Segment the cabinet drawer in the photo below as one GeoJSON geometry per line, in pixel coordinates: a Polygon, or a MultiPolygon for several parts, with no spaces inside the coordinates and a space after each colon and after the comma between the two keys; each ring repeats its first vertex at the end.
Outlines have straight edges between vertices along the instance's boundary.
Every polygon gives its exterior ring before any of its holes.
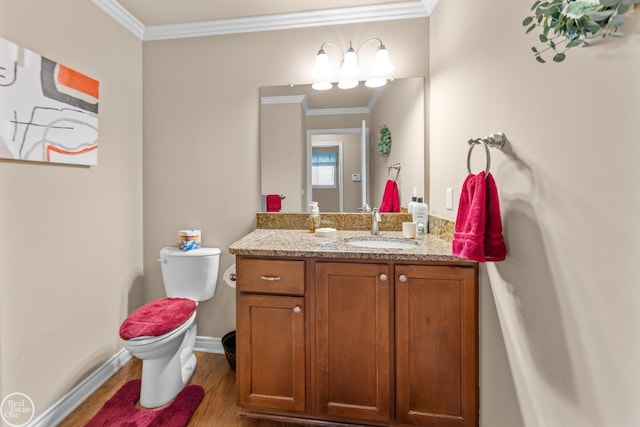
{"type": "Polygon", "coordinates": [[[304,295],[305,271],[305,265],[304,261],[256,259],[238,258],[236,267],[237,273],[237,287],[242,292],[248,292],[270,294],[281,294],[304,295]]]}

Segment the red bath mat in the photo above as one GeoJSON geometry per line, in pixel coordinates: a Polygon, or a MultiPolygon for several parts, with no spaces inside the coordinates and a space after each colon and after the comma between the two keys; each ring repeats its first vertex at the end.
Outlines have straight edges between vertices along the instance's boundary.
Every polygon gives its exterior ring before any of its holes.
{"type": "Polygon", "coordinates": [[[158,409],[145,409],[135,406],[140,396],[141,379],[135,379],[127,382],[109,399],[92,419],[84,427],[157,427],[161,426],[182,427],[186,426],[203,398],[204,390],[200,385],[192,384],[187,386],[167,405],[158,409]]]}

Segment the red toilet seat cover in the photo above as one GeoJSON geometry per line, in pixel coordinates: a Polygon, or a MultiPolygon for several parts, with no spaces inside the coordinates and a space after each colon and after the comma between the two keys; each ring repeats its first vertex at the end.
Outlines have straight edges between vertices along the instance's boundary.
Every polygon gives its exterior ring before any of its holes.
{"type": "Polygon", "coordinates": [[[119,333],[122,340],[127,340],[143,336],[159,336],[167,333],[175,329],[182,324],[192,316],[196,309],[196,302],[186,298],[170,298],[168,297],[152,301],[140,307],[128,316],[121,325],[119,333]]]}

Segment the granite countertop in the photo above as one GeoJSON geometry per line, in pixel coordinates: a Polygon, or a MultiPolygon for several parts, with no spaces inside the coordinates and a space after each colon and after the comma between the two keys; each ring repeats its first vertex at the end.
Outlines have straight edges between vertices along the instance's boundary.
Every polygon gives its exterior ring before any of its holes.
{"type": "Polygon", "coordinates": [[[374,236],[368,231],[338,230],[337,237],[319,237],[305,230],[263,229],[257,229],[234,243],[229,248],[229,252],[236,255],[259,256],[279,256],[302,257],[372,259],[436,261],[451,261],[456,262],[467,261],[451,255],[451,242],[445,240],[430,234],[416,239],[404,239],[400,231],[381,231],[378,236],[374,236]],[[401,249],[360,247],[347,244],[344,239],[359,237],[370,239],[386,239],[399,240],[418,243],[415,248],[401,249]]]}

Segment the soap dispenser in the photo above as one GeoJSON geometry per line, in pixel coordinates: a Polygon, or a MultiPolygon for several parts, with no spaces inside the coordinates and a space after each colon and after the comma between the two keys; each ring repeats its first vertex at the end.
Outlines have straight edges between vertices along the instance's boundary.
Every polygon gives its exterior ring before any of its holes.
{"type": "Polygon", "coordinates": [[[425,235],[428,231],[428,205],[423,202],[423,197],[418,197],[418,202],[414,205],[412,215],[413,222],[417,224],[417,235],[425,235]]]}
{"type": "Polygon", "coordinates": [[[417,198],[418,200],[417,193],[417,188],[415,187],[413,187],[412,191],[412,195],[411,202],[408,203],[408,213],[411,214],[413,213],[413,209],[417,203],[417,198]]]}
{"type": "Polygon", "coordinates": [[[315,233],[315,230],[320,227],[320,216],[318,202],[312,202],[308,205],[311,207],[311,212],[309,218],[309,232],[311,233],[315,233]]]}

